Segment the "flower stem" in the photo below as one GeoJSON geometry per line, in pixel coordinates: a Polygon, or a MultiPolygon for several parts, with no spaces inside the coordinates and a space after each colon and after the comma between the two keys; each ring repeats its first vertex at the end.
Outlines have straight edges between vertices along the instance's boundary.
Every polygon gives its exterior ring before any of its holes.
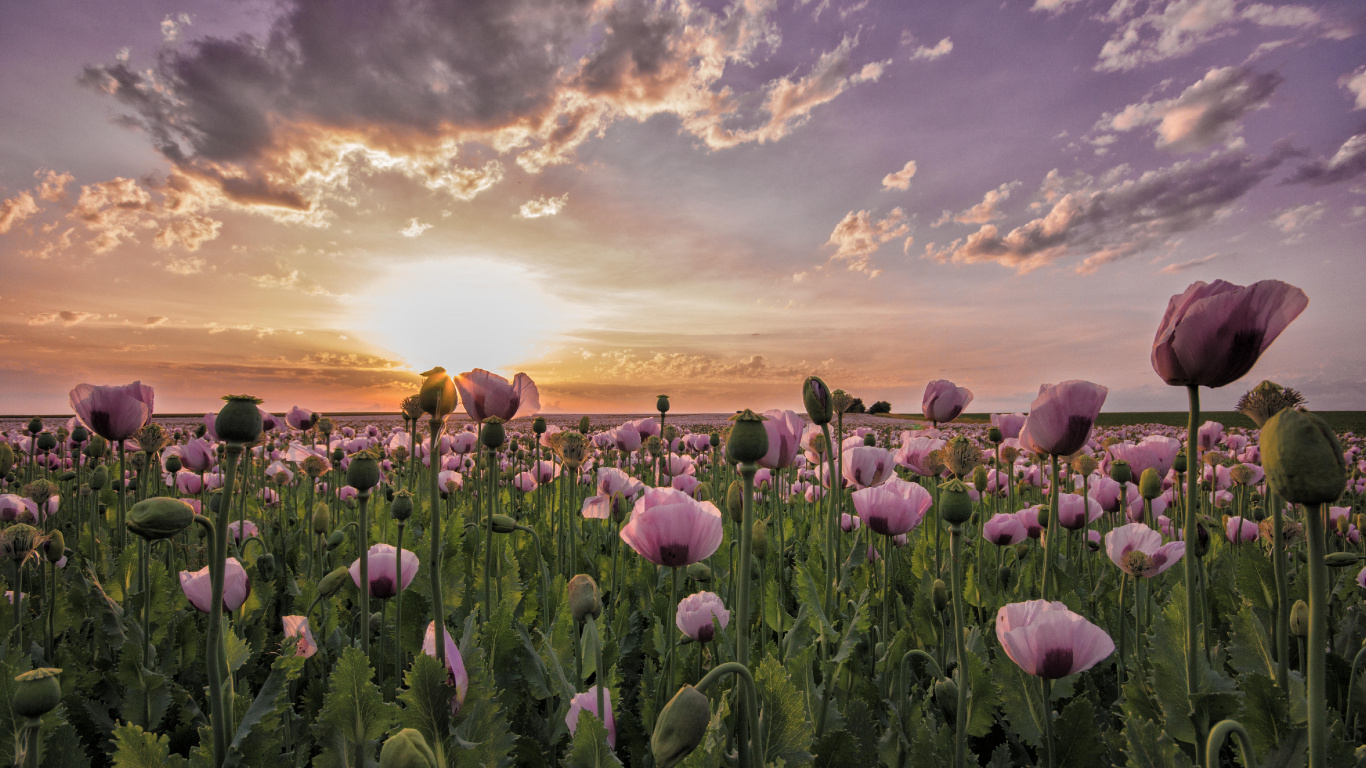
{"type": "Polygon", "coordinates": [[[962,532],[960,524],[952,524],[950,528],[952,595],[954,617],[954,642],[957,666],[958,688],[957,716],[955,725],[956,737],[955,762],[956,768],[964,768],[967,764],[966,752],[967,712],[967,699],[969,694],[970,678],[964,644],[962,557],[962,532]]]}
{"type": "Polygon", "coordinates": [[[430,444],[429,454],[430,472],[430,509],[429,532],[431,547],[429,567],[432,586],[433,619],[436,630],[436,652],[438,660],[445,666],[446,660],[445,646],[441,632],[445,630],[444,617],[444,603],[441,590],[441,567],[442,545],[440,499],[437,465],[438,457],[438,439],[444,425],[443,419],[433,416],[429,422],[430,444]]]}
{"type": "Polygon", "coordinates": [[[368,660],[370,640],[370,612],[369,608],[370,588],[368,577],[368,504],[371,494],[369,488],[358,492],[358,520],[357,531],[360,571],[360,585],[359,594],[361,619],[360,648],[368,660]]]}
{"type": "Polygon", "coordinates": [[[1268,484],[1266,502],[1272,509],[1273,523],[1272,560],[1277,592],[1274,630],[1277,664],[1277,685],[1284,691],[1288,690],[1289,652],[1289,615],[1290,611],[1289,590],[1287,583],[1287,568],[1283,529],[1283,504],[1268,484]]]}
{"type": "MultiPolygon", "coordinates": [[[[1200,401],[1198,385],[1189,385],[1188,389],[1189,407],[1187,438],[1187,486],[1184,534],[1187,550],[1183,560],[1186,591],[1186,679],[1188,695],[1193,702],[1198,693],[1197,658],[1200,653],[1200,619],[1202,612],[1199,603],[1197,570],[1199,566],[1195,550],[1198,545],[1197,520],[1199,505],[1198,486],[1200,474],[1198,462],[1198,424],[1200,417],[1200,401]]],[[[1190,716],[1196,731],[1197,763],[1203,762],[1205,736],[1200,725],[1206,718],[1201,717],[1193,704],[1190,716]]]]}
{"type": "Polygon", "coordinates": [[[1307,674],[1309,757],[1309,768],[1327,768],[1327,735],[1325,650],[1327,646],[1327,610],[1330,597],[1328,576],[1325,561],[1325,532],[1324,521],[1328,511],[1327,504],[1321,504],[1317,509],[1305,508],[1305,525],[1308,553],[1310,622],[1307,643],[1308,656],[1306,666],[1307,674]]]}

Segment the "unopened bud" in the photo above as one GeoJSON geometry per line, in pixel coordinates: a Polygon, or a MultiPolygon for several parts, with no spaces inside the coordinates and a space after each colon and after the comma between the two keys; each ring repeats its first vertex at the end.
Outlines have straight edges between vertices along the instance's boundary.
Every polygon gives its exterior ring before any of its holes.
{"type": "Polygon", "coordinates": [[[598,586],[592,578],[585,574],[576,574],[568,583],[566,589],[571,613],[576,623],[581,623],[590,617],[596,619],[601,614],[602,606],[598,586]]]}
{"type": "Polygon", "coordinates": [[[1296,600],[1291,609],[1289,622],[1290,630],[1294,636],[1303,638],[1308,636],[1310,621],[1310,612],[1308,604],[1303,600],[1296,600]]]}

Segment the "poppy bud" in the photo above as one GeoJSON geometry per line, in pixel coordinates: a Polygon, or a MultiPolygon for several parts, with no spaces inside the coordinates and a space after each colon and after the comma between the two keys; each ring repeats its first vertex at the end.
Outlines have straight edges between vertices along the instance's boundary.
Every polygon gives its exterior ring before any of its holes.
{"type": "Polygon", "coordinates": [[[395,493],[390,508],[390,512],[394,519],[402,522],[407,520],[412,514],[414,507],[411,493],[404,489],[395,493]]]}
{"type": "Polygon", "coordinates": [[[263,553],[256,559],[256,567],[259,575],[265,581],[273,581],[275,574],[275,562],[273,554],[269,553],[263,553]]]}
{"type": "Polygon", "coordinates": [[[1356,564],[1361,559],[1358,555],[1348,552],[1336,552],[1330,554],[1325,557],[1325,564],[1329,567],[1344,567],[1356,564]]]}
{"type": "Polygon", "coordinates": [[[998,579],[1000,584],[1008,584],[1011,574],[1011,570],[1009,566],[1003,565],[998,570],[998,579]]]}
{"type": "Polygon", "coordinates": [[[768,434],[763,425],[765,418],[747,409],[731,418],[733,425],[726,446],[727,457],[733,464],[753,464],[765,456],[768,450],[768,434]]]}
{"type": "Polygon", "coordinates": [[[1132,470],[1128,461],[1120,459],[1115,459],[1110,464],[1109,471],[1109,475],[1111,479],[1122,485],[1131,481],[1133,476],[1132,470]]]}
{"type": "Polygon", "coordinates": [[[1307,637],[1309,629],[1310,619],[1310,612],[1308,604],[1303,600],[1296,600],[1292,607],[1289,622],[1290,631],[1294,636],[1302,638],[1307,637]]]}
{"type": "Polygon", "coordinates": [[[490,519],[490,523],[492,528],[495,533],[505,534],[514,532],[517,528],[517,523],[515,519],[505,514],[493,514],[490,519]]]}
{"type": "Polygon", "coordinates": [[[135,534],[149,541],[169,538],[189,528],[194,522],[194,509],[185,501],[168,497],[153,497],[134,504],[127,512],[126,523],[128,529],[135,534]]]}
{"type": "Polygon", "coordinates": [[[53,709],[60,703],[61,690],[58,676],[62,670],[54,668],[39,668],[22,673],[14,678],[17,683],[11,705],[12,712],[28,719],[38,719],[53,709]]]}
{"type": "Polygon", "coordinates": [[[759,518],[754,521],[751,532],[751,549],[753,556],[761,560],[766,559],[768,546],[767,537],[767,521],[763,518],[759,518]]]}
{"type": "Polygon", "coordinates": [[[1197,534],[1196,539],[1195,554],[1197,558],[1202,558],[1208,553],[1210,546],[1210,537],[1208,531],[1203,522],[1199,522],[1196,527],[1197,534]]]}
{"type": "Polygon", "coordinates": [[[670,408],[669,395],[660,395],[657,397],[656,410],[662,413],[667,413],[670,408]]]}
{"type": "Polygon", "coordinates": [[[950,601],[950,595],[946,583],[941,579],[936,579],[932,585],[932,599],[935,609],[942,612],[948,608],[950,601]]]}
{"type": "Polygon", "coordinates": [[[346,475],[347,484],[363,493],[368,493],[378,484],[380,477],[380,469],[378,459],[366,450],[352,456],[347,468],[346,475]]]}
{"type": "Polygon", "coordinates": [[[988,474],[985,465],[979,465],[974,468],[972,480],[974,488],[980,493],[986,490],[988,483],[988,474]]]}
{"type": "Polygon", "coordinates": [[[1139,481],[1139,491],[1142,498],[1149,500],[1155,499],[1161,495],[1163,486],[1162,479],[1154,468],[1149,467],[1145,469],[1140,476],[1139,481]]]}
{"type": "Polygon", "coordinates": [[[317,502],[315,506],[312,514],[311,523],[313,534],[323,535],[328,533],[331,528],[330,509],[325,502],[317,502]]]}
{"type": "Polygon", "coordinates": [[[951,525],[961,525],[969,520],[973,511],[971,498],[966,485],[957,479],[952,479],[940,485],[939,509],[941,518],[951,525]]]}
{"type": "Polygon", "coordinates": [[[410,728],[405,728],[390,736],[385,742],[380,754],[379,764],[380,768],[439,768],[437,760],[420,731],[410,728]]]}
{"type": "Polygon", "coordinates": [[[687,567],[686,571],[689,578],[696,582],[704,584],[710,582],[712,578],[712,573],[710,567],[704,562],[700,561],[691,564],[687,567]]]}
{"type": "Polygon", "coordinates": [[[68,482],[76,479],[77,475],[74,470],[67,470],[57,477],[59,482],[68,482]]]}
{"type": "Polygon", "coordinates": [[[329,551],[333,551],[344,542],[344,536],[343,531],[337,530],[330,535],[326,541],[326,549],[329,551]]]}
{"type": "Polygon", "coordinates": [[[571,613],[576,623],[581,623],[590,617],[594,619],[598,618],[602,609],[598,586],[592,578],[585,574],[576,574],[568,583],[566,589],[571,613]]]}
{"type": "Polygon", "coordinates": [[[694,498],[698,501],[704,502],[711,500],[711,492],[710,485],[704,483],[697,486],[693,494],[694,498]]]}
{"type": "Polygon", "coordinates": [[[726,506],[732,520],[737,523],[742,522],[743,518],[743,500],[744,490],[741,481],[735,480],[730,485],[727,492],[726,501],[726,506]]]}
{"type": "Polygon", "coordinates": [[[45,556],[48,561],[55,564],[65,556],[64,534],[59,528],[51,532],[43,546],[45,556]]]}
{"type": "Polygon", "coordinates": [[[443,419],[455,409],[458,399],[454,382],[442,367],[436,367],[423,373],[424,378],[418,395],[419,405],[422,411],[435,419],[443,419]]]}
{"type": "Polygon", "coordinates": [[[633,506],[623,493],[617,492],[612,495],[612,517],[615,523],[622,523],[629,515],[633,506]]]}
{"type": "Polygon", "coordinates": [[[504,420],[498,417],[491,416],[485,419],[480,434],[480,441],[487,448],[496,450],[503,445],[506,440],[506,431],[503,426],[504,420]]]}
{"type": "Polygon", "coordinates": [[[580,420],[578,427],[578,431],[582,434],[586,434],[590,431],[591,427],[590,419],[588,415],[583,415],[580,420]]]}
{"type": "Polygon", "coordinates": [[[830,390],[820,378],[812,376],[806,379],[802,387],[803,398],[806,411],[814,424],[818,426],[827,424],[833,419],[833,413],[830,390]]]}
{"type": "Polygon", "coordinates": [[[95,469],[90,478],[89,483],[92,490],[98,491],[104,488],[109,482],[109,473],[107,465],[101,464],[95,469]]]}
{"type": "Polygon", "coordinates": [[[229,395],[222,398],[226,403],[218,413],[214,422],[215,430],[220,438],[228,444],[249,445],[257,440],[263,430],[263,421],[259,407],[260,399],[246,395],[229,395]]]}
{"type": "Polygon", "coordinates": [[[323,576],[318,583],[318,594],[323,597],[330,597],[342,588],[346,582],[350,581],[350,575],[349,570],[345,567],[339,567],[323,576]]]}
{"type": "Polygon", "coordinates": [[[939,679],[935,684],[933,690],[933,698],[942,715],[951,726],[956,719],[959,693],[956,683],[950,678],[939,679]]]}
{"type": "Polygon", "coordinates": [[[1023,541],[1015,545],[1015,552],[1017,560],[1024,560],[1029,554],[1030,549],[1027,542],[1023,541]]]}
{"type": "Polygon", "coordinates": [[[1279,496],[1292,503],[1314,506],[1336,501],[1346,487],[1346,472],[1342,449],[1333,431],[1320,417],[1301,409],[1285,409],[1268,419],[1260,434],[1260,445],[1266,477],[1279,496]]]}
{"type": "Polygon", "coordinates": [[[650,746],[657,768],[672,768],[680,763],[695,750],[705,736],[710,718],[710,706],[707,697],[690,685],[684,685],[659,713],[651,739],[650,746]]]}

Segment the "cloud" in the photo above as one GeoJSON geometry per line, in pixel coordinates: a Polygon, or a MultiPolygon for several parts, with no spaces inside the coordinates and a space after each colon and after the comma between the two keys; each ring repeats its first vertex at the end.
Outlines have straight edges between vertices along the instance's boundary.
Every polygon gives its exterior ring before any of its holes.
{"type": "Polygon", "coordinates": [[[910,185],[911,180],[915,175],[917,171],[917,166],[915,160],[910,160],[900,170],[887,174],[882,180],[882,185],[884,189],[889,190],[895,189],[900,190],[908,190],[910,185]]]}
{"type": "Polygon", "coordinates": [[[165,316],[149,316],[142,324],[144,327],[153,328],[163,325],[168,322],[168,318],[165,316]]]}
{"type": "Polygon", "coordinates": [[[87,312],[66,310],[46,312],[30,316],[26,322],[27,325],[34,326],[47,325],[59,321],[65,326],[73,326],[90,319],[99,319],[101,315],[87,312]]]}
{"type": "Polygon", "coordinates": [[[1193,268],[1210,262],[1223,256],[1223,254],[1217,253],[1212,253],[1205,256],[1184,262],[1169,264],[1159,271],[1164,274],[1178,274],[1193,268]]]}
{"type": "Polygon", "coordinates": [[[1279,143],[1267,156],[1258,158],[1239,150],[1228,150],[1199,161],[1181,161],[1162,169],[1146,172],[1136,179],[1124,178],[1128,167],[1122,166],[1099,180],[1083,174],[1069,181],[1052,170],[1045,180],[1040,194],[1051,206],[1046,214],[1001,234],[995,224],[985,224],[978,231],[941,248],[930,242],[921,257],[960,264],[994,262],[1024,273],[1069,257],[1086,255],[1076,269],[1086,274],[1109,262],[1157,247],[1173,236],[1197,228],[1227,213],[1235,202],[1272,173],[1293,151],[1279,143]]]}
{"type": "Polygon", "coordinates": [[[1239,121],[1250,112],[1267,107],[1273,94],[1283,80],[1276,72],[1258,73],[1246,67],[1224,67],[1210,70],[1202,79],[1186,89],[1176,98],[1131,104],[1116,114],[1104,116],[1096,125],[1097,130],[1127,131],[1156,122],[1157,147],[1177,151],[1197,151],[1226,140],[1236,133],[1239,121]]]}
{"type": "Polygon", "coordinates": [[[456,200],[469,200],[502,181],[506,159],[531,172],[572,161],[578,148],[618,120],[644,121],[667,114],[711,149],[779,140],[804,123],[814,110],[855,85],[878,80],[887,62],[853,62],[854,37],[819,56],[806,74],[772,78],[741,93],[722,81],[730,67],[754,65],[763,52],[777,50],[776,0],[743,0],[716,12],[701,4],[609,3],[526,0],[444,3],[373,0],[363,15],[337,4],[284,0],[265,35],[197,39],[161,50],[153,67],[136,69],[126,57],[84,68],[80,82],[115,99],[124,109],[119,122],[142,130],[179,176],[210,186],[222,204],[290,221],[326,226],[329,201],[348,197],[351,183],[369,173],[395,174],[456,200]]]}
{"type": "Polygon", "coordinates": [[[205,259],[197,257],[185,257],[183,258],[175,258],[166,262],[165,267],[166,271],[179,275],[188,275],[202,273],[206,264],[205,259]]]}
{"type": "Polygon", "coordinates": [[[1119,25],[1114,34],[1103,46],[1095,69],[1099,71],[1127,71],[1149,64],[1183,56],[1211,40],[1236,34],[1240,28],[1248,25],[1277,28],[1291,28],[1339,39],[1351,35],[1348,31],[1331,23],[1314,8],[1294,4],[1275,6],[1243,0],[1156,0],[1143,4],[1121,0],[1113,4],[1102,19],[1119,25]]]}
{"type": "Polygon", "coordinates": [[[1337,83],[1354,96],[1354,110],[1366,109],[1366,64],[1353,72],[1342,76],[1337,83]]]}
{"type": "Polygon", "coordinates": [[[1279,211],[1270,224],[1284,234],[1302,236],[1304,229],[1321,219],[1327,211],[1327,204],[1321,201],[1279,211]]]}
{"type": "Polygon", "coordinates": [[[182,13],[174,18],[168,13],[160,24],[160,28],[164,44],[171,44],[177,41],[180,37],[183,28],[191,24],[191,17],[186,13],[182,13]]]}
{"type": "Polygon", "coordinates": [[[251,276],[251,280],[263,288],[278,288],[287,289],[297,287],[300,283],[300,272],[296,269],[289,272],[283,275],[276,275],[266,274],[255,276],[251,276]]]}
{"type": "Polygon", "coordinates": [[[415,238],[420,236],[428,230],[432,228],[433,224],[420,223],[416,217],[412,217],[408,222],[404,229],[400,230],[401,235],[408,238],[415,238]]]}
{"type": "Polygon", "coordinates": [[[935,60],[947,55],[953,50],[953,43],[949,37],[945,37],[932,47],[920,46],[915,49],[910,56],[910,60],[935,60]]]}
{"type": "Polygon", "coordinates": [[[41,169],[35,172],[34,176],[39,179],[39,184],[35,191],[41,199],[50,202],[62,202],[66,197],[65,187],[75,180],[70,173],[58,173],[51,170],[41,169]]]}
{"type": "Polygon", "coordinates": [[[986,192],[981,202],[955,215],[948,211],[944,211],[940,218],[933,223],[931,227],[938,227],[950,221],[966,224],[983,224],[1003,218],[1004,214],[999,209],[999,205],[1009,198],[1012,190],[1020,186],[1022,182],[1016,181],[1004,183],[997,188],[986,192]]]}
{"type": "Polygon", "coordinates": [[[14,226],[21,223],[32,216],[38,213],[39,209],[31,192],[25,191],[14,197],[0,202],[0,234],[5,234],[14,226]]]}
{"type": "Polygon", "coordinates": [[[520,207],[518,217],[525,219],[531,219],[557,215],[567,203],[568,192],[556,197],[547,197],[543,196],[524,202],[520,207]]]}
{"type": "Polygon", "coordinates": [[[205,216],[193,215],[168,221],[152,240],[158,249],[169,249],[178,245],[191,252],[197,251],[202,244],[217,238],[221,230],[222,222],[205,216]]]}
{"type": "MultiPolygon", "coordinates": [[[[174,174],[163,180],[150,179],[142,182],[122,177],[83,186],[75,204],[66,218],[79,224],[88,236],[86,244],[94,254],[106,253],[128,242],[137,242],[140,234],[151,234],[153,246],[164,251],[178,247],[194,252],[204,243],[216,239],[221,231],[221,222],[202,214],[212,204],[204,196],[202,186],[181,175],[174,174]]],[[[66,182],[50,177],[44,184],[55,195],[66,182]]]]}
{"type": "Polygon", "coordinates": [[[882,220],[876,220],[872,212],[865,210],[849,213],[837,224],[826,244],[836,246],[836,251],[828,262],[843,261],[849,270],[867,273],[872,278],[881,272],[870,267],[870,257],[885,243],[906,236],[910,229],[904,212],[900,207],[892,209],[882,220]]]}
{"type": "Polygon", "coordinates": [[[1078,2],[1080,0],[1036,0],[1031,10],[1036,11],[1044,11],[1054,13],[1059,13],[1065,10],[1070,6],[1078,2]]]}
{"type": "Polygon", "coordinates": [[[1288,184],[1304,183],[1314,186],[1323,186],[1353,179],[1366,173],[1366,132],[1353,135],[1343,144],[1330,159],[1319,158],[1299,166],[1292,175],[1282,183],[1288,184]]]}

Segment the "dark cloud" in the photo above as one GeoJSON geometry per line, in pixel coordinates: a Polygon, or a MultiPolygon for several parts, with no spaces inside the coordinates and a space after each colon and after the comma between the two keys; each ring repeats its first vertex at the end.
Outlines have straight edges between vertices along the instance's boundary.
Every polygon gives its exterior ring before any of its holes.
{"type": "Polygon", "coordinates": [[[1319,158],[1300,165],[1290,177],[1285,180],[1285,184],[1305,183],[1314,186],[1322,186],[1350,180],[1366,174],[1366,132],[1354,134],[1345,142],[1331,158],[1319,158]]]}

